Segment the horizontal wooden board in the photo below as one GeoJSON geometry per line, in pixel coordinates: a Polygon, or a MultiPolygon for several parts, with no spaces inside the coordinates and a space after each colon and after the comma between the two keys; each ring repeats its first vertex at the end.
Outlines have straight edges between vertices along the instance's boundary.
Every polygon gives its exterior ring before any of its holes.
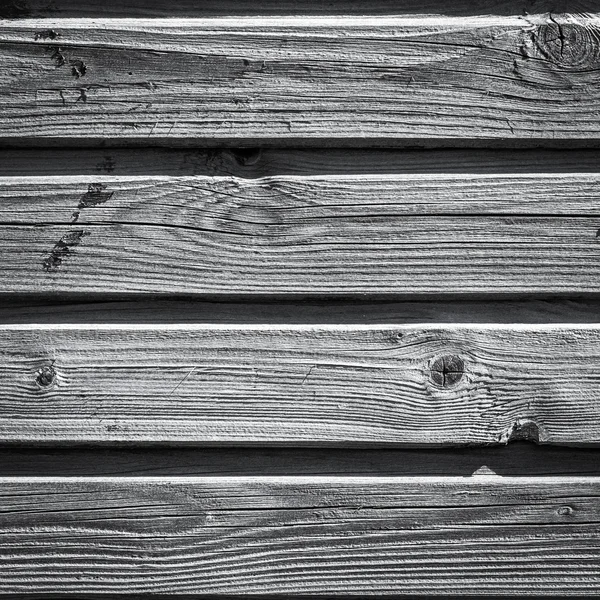
{"type": "Polygon", "coordinates": [[[495,141],[504,144],[599,145],[600,73],[600,13],[526,14],[467,16],[259,16],[188,19],[31,19],[3,21],[0,25],[0,142],[19,144],[65,144],[216,145],[297,144],[373,146],[380,145],[485,145],[495,141]]]}
{"type": "Polygon", "coordinates": [[[552,444],[598,444],[600,440],[600,325],[390,325],[386,326],[348,325],[219,325],[62,325],[5,325],[0,328],[0,440],[4,442],[250,444],[360,445],[493,444],[523,439],[552,444]]]}
{"type": "Polygon", "coordinates": [[[224,177],[121,176],[17,177],[0,179],[0,234],[4,240],[0,270],[3,284],[1,293],[73,294],[84,293],[295,295],[522,293],[584,293],[600,291],[600,211],[598,207],[598,173],[517,175],[465,174],[364,176],[275,177],[253,180],[224,177]]]}
{"type": "Polygon", "coordinates": [[[600,149],[573,149],[568,151],[552,149],[468,149],[452,148],[417,150],[393,148],[382,149],[338,148],[170,148],[148,147],[134,149],[116,148],[20,148],[0,149],[0,176],[105,175],[176,175],[237,176],[247,178],[256,178],[281,175],[354,175],[463,173],[468,175],[486,173],[492,174],[579,173],[599,173],[600,149]]]}
{"type": "Polygon", "coordinates": [[[385,593],[552,595],[594,595],[600,592],[600,502],[598,478],[502,478],[298,477],[138,478],[0,478],[0,593],[32,593],[54,597],[58,594],[218,594],[370,594],[385,593]]]}
{"type": "Polygon", "coordinates": [[[377,449],[371,448],[247,447],[169,447],[165,446],[127,447],[46,447],[0,446],[0,477],[13,476],[59,476],[63,477],[100,476],[130,477],[135,476],[288,476],[293,475],[310,476],[435,476],[486,477],[492,474],[503,476],[600,476],[600,448],[581,448],[532,444],[524,441],[516,441],[504,446],[474,447],[445,447],[377,449]]]}

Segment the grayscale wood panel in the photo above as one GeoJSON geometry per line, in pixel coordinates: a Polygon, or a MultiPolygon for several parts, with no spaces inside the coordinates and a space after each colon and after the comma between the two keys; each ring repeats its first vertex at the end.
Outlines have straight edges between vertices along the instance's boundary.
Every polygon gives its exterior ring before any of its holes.
{"type": "Polygon", "coordinates": [[[29,325],[0,326],[0,439],[10,442],[64,443],[157,442],[197,444],[334,445],[403,445],[502,444],[521,439],[550,444],[598,444],[600,440],[600,325],[245,325],[29,325]]]}
{"type": "Polygon", "coordinates": [[[355,16],[348,15],[230,16],[195,19],[28,19],[3,21],[0,27],[0,142],[101,145],[113,143],[209,145],[296,144],[330,145],[485,145],[493,142],[598,145],[600,130],[600,74],[600,18],[597,13],[485,13],[479,16],[403,15],[355,16]]]}
{"type": "Polygon", "coordinates": [[[440,174],[369,176],[272,177],[250,180],[231,177],[107,176],[6,177],[0,179],[0,234],[4,240],[0,268],[4,293],[40,293],[241,294],[350,294],[579,293],[600,291],[600,223],[598,173],[544,175],[440,174]]]}
{"type": "Polygon", "coordinates": [[[401,477],[284,477],[151,478],[0,478],[0,593],[75,594],[246,594],[370,594],[385,593],[552,595],[598,594],[600,590],[600,502],[597,478],[401,477]]]}

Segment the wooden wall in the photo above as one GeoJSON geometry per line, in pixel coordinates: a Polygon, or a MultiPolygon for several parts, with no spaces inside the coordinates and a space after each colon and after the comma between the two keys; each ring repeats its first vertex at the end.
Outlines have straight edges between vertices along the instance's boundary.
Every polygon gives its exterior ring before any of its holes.
{"type": "Polygon", "coordinates": [[[592,596],[600,594],[600,101],[600,3],[589,0],[392,1],[320,0],[174,0],[4,0],[0,13],[0,596],[16,598],[422,596],[592,596]]]}

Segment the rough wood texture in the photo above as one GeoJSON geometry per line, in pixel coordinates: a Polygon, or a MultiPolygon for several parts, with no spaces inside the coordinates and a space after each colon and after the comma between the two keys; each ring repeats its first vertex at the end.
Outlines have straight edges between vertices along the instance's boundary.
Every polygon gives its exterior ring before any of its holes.
{"type": "Polygon", "coordinates": [[[2,408],[0,439],[6,442],[68,443],[153,442],[209,444],[356,445],[492,444],[524,439],[553,444],[596,444],[600,442],[600,393],[598,367],[600,359],[600,325],[561,326],[525,325],[338,326],[98,325],[65,325],[4,325],[0,330],[0,401],[2,408]]]}
{"type": "Polygon", "coordinates": [[[198,19],[36,19],[3,21],[0,28],[0,142],[22,144],[34,143],[92,145],[111,143],[210,145],[302,144],[333,145],[485,145],[495,141],[510,144],[552,142],[561,147],[566,143],[589,145],[599,144],[600,78],[600,18],[597,13],[523,14],[514,15],[450,16],[333,16],[221,17],[198,19]]]}
{"type": "Polygon", "coordinates": [[[0,150],[0,176],[89,175],[183,175],[234,176],[254,178],[278,175],[324,175],[433,174],[456,173],[475,174],[598,173],[600,162],[600,151],[593,149],[564,151],[548,149],[509,150],[505,149],[435,149],[423,150],[338,148],[308,149],[265,148],[223,149],[144,148],[129,149],[117,148],[98,149],[91,148],[13,148],[0,150]]]}
{"type": "Polygon", "coordinates": [[[4,241],[0,266],[4,293],[39,293],[246,294],[352,294],[579,293],[600,291],[600,215],[597,208],[599,176],[595,174],[475,175],[449,174],[439,175],[280,177],[250,180],[227,177],[63,177],[0,178],[0,233],[4,241]]]}
{"type": "Polygon", "coordinates": [[[0,478],[0,593],[74,594],[141,593],[174,594],[336,594],[419,593],[543,595],[593,595],[600,592],[600,503],[597,478],[504,478],[298,477],[140,478],[0,478]]]}

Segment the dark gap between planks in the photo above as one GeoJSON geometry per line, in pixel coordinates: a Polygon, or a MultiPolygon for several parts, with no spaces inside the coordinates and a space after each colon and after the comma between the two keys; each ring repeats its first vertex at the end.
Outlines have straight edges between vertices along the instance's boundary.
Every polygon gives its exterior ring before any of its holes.
{"type": "Polygon", "coordinates": [[[240,148],[184,149],[146,147],[137,149],[117,148],[85,149],[45,149],[41,148],[21,149],[0,148],[0,176],[89,175],[94,176],[141,175],[175,175],[235,176],[249,178],[295,175],[423,174],[468,173],[479,174],[534,173],[592,173],[600,170],[600,151],[591,149],[565,151],[561,149],[500,150],[488,149],[471,150],[454,148],[435,150],[388,149],[296,148],[240,148]]]}
{"type": "Polygon", "coordinates": [[[13,19],[40,18],[82,18],[135,17],[139,18],[160,17],[174,17],[183,18],[224,16],[329,15],[391,15],[436,14],[443,16],[462,16],[493,15],[506,16],[532,13],[576,11],[582,12],[594,10],[595,3],[590,0],[526,0],[488,0],[484,2],[474,2],[470,0],[457,0],[453,2],[438,0],[374,0],[368,3],[358,0],[266,0],[247,2],[240,0],[205,0],[199,3],[194,0],[180,0],[176,3],[160,0],[128,0],[120,2],[107,2],[103,0],[86,0],[85,4],[77,0],[27,0],[7,0],[0,5],[0,18],[13,19]]]}
{"type": "Polygon", "coordinates": [[[586,297],[525,297],[510,299],[500,299],[496,296],[475,298],[451,297],[436,299],[429,297],[404,301],[387,297],[297,298],[284,297],[244,298],[237,297],[142,299],[134,297],[118,297],[108,298],[101,295],[47,296],[42,295],[14,296],[0,294],[0,324],[25,324],[29,323],[52,324],[64,323],[95,324],[101,323],[132,324],[206,323],[221,324],[357,324],[483,323],[564,324],[600,323],[600,298],[593,295],[586,297]]]}
{"type": "Polygon", "coordinates": [[[365,449],[305,448],[171,448],[167,447],[123,448],[101,448],[89,446],[47,448],[17,447],[0,447],[0,476],[239,476],[338,475],[361,476],[456,476],[463,477],[496,475],[503,476],[600,476],[600,449],[542,446],[526,442],[512,442],[505,446],[489,447],[386,450],[365,449]]]}

